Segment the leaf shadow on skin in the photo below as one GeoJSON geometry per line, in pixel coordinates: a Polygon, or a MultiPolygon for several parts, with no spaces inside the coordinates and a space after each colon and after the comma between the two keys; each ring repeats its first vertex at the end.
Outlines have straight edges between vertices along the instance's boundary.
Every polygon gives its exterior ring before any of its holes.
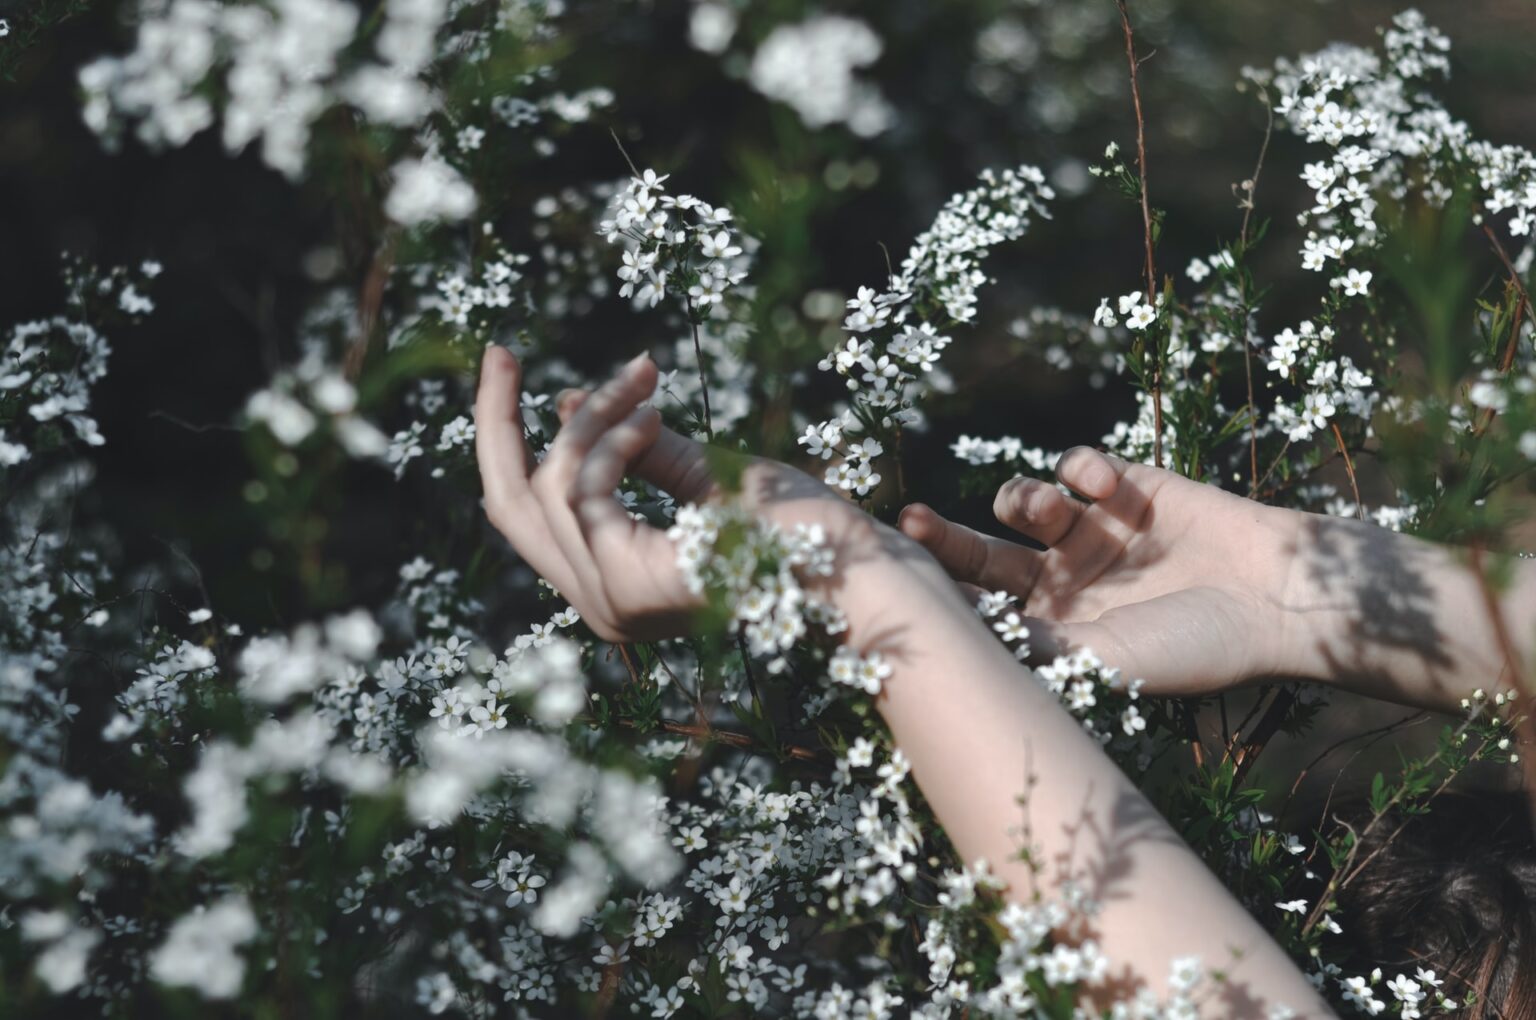
{"type": "Polygon", "coordinates": [[[1307,538],[1300,564],[1318,596],[1316,604],[1289,607],[1303,616],[1334,616],[1347,622],[1347,627],[1312,626],[1312,633],[1337,635],[1336,640],[1317,642],[1326,675],[1357,677],[1365,692],[1393,700],[1394,681],[1380,660],[1386,655],[1405,652],[1417,659],[1434,692],[1449,695],[1448,679],[1455,665],[1447,649],[1449,642],[1438,621],[1445,608],[1437,605],[1428,577],[1435,565],[1420,558],[1420,547],[1403,541],[1396,533],[1373,524],[1317,518],[1305,524],[1307,538]]]}
{"type": "MultiPolygon", "coordinates": [[[[1107,823],[1084,807],[1076,822],[1065,825],[1070,845],[1055,857],[1056,876],[1075,880],[1091,901],[1102,906],[1126,895],[1126,891],[1155,878],[1135,873],[1131,850],[1137,843],[1152,842],[1175,848],[1187,846],[1147,798],[1127,792],[1116,798],[1107,823]]],[[[1275,1002],[1257,997],[1240,977],[1244,958],[1235,950],[1230,960],[1202,960],[1208,980],[1196,997],[1214,1016],[1260,1019],[1275,1002]],[[1209,978],[1212,970],[1223,974],[1219,982],[1209,978]]],[[[1102,985],[1092,990],[1093,997],[1104,1008],[1131,1000],[1148,985],[1143,977],[1123,966],[1108,973],[1102,985]]],[[[1090,919],[1071,933],[1077,940],[1100,937],[1090,919]]],[[[1170,950],[1170,965],[1177,954],[1170,950]]],[[[1299,1014],[1304,1020],[1313,1014],[1299,1014]]]]}

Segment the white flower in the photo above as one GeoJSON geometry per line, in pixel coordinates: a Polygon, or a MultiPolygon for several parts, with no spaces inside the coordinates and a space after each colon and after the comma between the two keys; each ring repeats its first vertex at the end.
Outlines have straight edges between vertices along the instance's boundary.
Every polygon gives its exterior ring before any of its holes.
{"type": "Polygon", "coordinates": [[[1155,321],[1157,316],[1156,311],[1152,305],[1143,303],[1135,305],[1128,314],[1126,322],[1127,326],[1133,330],[1139,331],[1144,329],[1155,321]]]}
{"type": "Polygon", "coordinates": [[[731,258],[742,253],[742,248],[733,244],[730,233],[723,230],[712,234],[702,233],[700,243],[700,249],[706,258],[717,259],[731,258]]]}
{"type": "Polygon", "coordinates": [[[427,157],[420,159],[406,159],[396,164],[392,172],[394,183],[385,202],[385,212],[394,221],[408,227],[436,220],[463,220],[474,212],[479,202],[472,187],[450,166],[440,158],[427,157]]]}
{"type": "Polygon", "coordinates": [[[244,979],[245,964],[236,951],[239,946],[251,940],[258,933],[255,918],[245,897],[237,894],[224,898],[210,907],[200,906],[174,923],[165,941],[151,956],[150,974],[163,985],[195,987],[206,999],[231,998],[239,991],[244,979]]]}
{"type": "Polygon", "coordinates": [[[1369,271],[1361,271],[1352,267],[1345,276],[1333,279],[1331,286],[1341,287],[1347,296],[1366,296],[1373,274],[1369,271]]]}

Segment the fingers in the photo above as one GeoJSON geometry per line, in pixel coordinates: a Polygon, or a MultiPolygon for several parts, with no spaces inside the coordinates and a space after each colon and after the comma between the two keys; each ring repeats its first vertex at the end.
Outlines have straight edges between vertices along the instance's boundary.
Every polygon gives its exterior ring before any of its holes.
{"type": "Polygon", "coordinates": [[[1001,523],[1047,546],[1054,546],[1068,533],[1077,521],[1082,509],[1081,505],[1069,499],[1055,486],[1037,479],[1014,478],[1000,488],[994,501],[994,514],[1001,523]]]}
{"type": "Polygon", "coordinates": [[[581,462],[603,434],[621,422],[654,391],[658,377],[657,368],[646,352],[630,361],[612,378],[580,402],[554,439],[541,470],[553,476],[555,488],[561,491],[568,489],[581,462]]]}
{"type": "Polygon", "coordinates": [[[532,460],[526,445],[520,409],[521,393],[521,370],[516,358],[503,348],[487,348],[475,407],[476,449],[488,518],[527,562],[561,592],[572,598],[576,583],[575,572],[558,547],[530,484],[529,470],[532,460]]]}
{"type": "Polygon", "coordinates": [[[600,544],[608,545],[629,537],[635,530],[636,523],[614,498],[614,492],[625,472],[625,468],[655,441],[660,425],[660,414],[653,408],[639,408],[601,437],[581,465],[570,495],[570,501],[596,559],[602,560],[600,544]]]}
{"type": "Polygon", "coordinates": [[[1129,465],[1120,459],[1085,446],[1079,446],[1068,450],[1058,460],[1055,471],[1058,478],[1071,489],[1087,499],[1100,500],[1110,497],[1115,491],[1122,476],[1129,465]]]}
{"type": "MultiPolygon", "coordinates": [[[[662,425],[653,440],[628,466],[628,473],[643,479],[681,502],[703,502],[713,494],[714,482],[707,460],[704,446],[662,425]]],[[[562,423],[569,421],[590,395],[589,391],[569,388],[556,397],[556,409],[562,423]]]]}
{"type": "Polygon", "coordinates": [[[686,588],[676,568],[675,551],[664,533],[632,518],[614,497],[614,490],[630,465],[655,443],[661,427],[659,413],[653,408],[640,408],[601,437],[583,462],[570,498],[610,607],[622,624],[625,613],[641,605],[671,606],[674,612],[698,601],[686,588]]]}
{"type": "Polygon", "coordinates": [[[521,366],[509,350],[490,345],[483,356],[481,377],[474,410],[477,457],[487,493],[495,492],[499,495],[514,488],[519,481],[525,481],[529,473],[531,460],[525,442],[520,408],[521,394],[521,366]]]}
{"type": "Polygon", "coordinates": [[[1026,599],[1039,570],[1041,554],[1014,543],[984,535],[971,529],[947,520],[924,504],[912,504],[903,509],[898,520],[900,530],[926,548],[956,581],[973,584],[988,590],[1003,590],[1026,599]]]}

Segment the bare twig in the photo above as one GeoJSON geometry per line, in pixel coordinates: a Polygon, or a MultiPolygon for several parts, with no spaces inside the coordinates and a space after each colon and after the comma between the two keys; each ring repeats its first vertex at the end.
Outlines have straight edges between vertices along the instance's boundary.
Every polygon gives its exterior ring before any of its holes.
{"type": "Polygon", "coordinates": [[[1336,442],[1338,452],[1343,459],[1348,479],[1356,506],[1356,514],[1358,519],[1362,521],[1367,520],[1359,489],[1355,469],[1340,428],[1336,422],[1331,422],[1331,430],[1336,442]]]}
{"type": "Polygon", "coordinates": [[[1536,307],[1524,282],[1497,235],[1485,221],[1481,228],[1510,277],[1512,282],[1519,291],[1527,307],[1536,307]]]}
{"type": "MultiPolygon", "coordinates": [[[[709,743],[718,743],[742,749],[749,749],[757,746],[759,742],[749,734],[716,728],[705,724],[697,725],[666,720],[662,720],[659,724],[663,731],[709,743]]],[[[789,758],[804,761],[826,763],[830,760],[829,756],[814,749],[796,745],[783,745],[776,749],[789,758]]]]}
{"type": "Polygon", "coordinates": [[[1296,700],[1295,688],[1285,687],[1278,691],[1242,746],[1233,755],[1235,768],[1233,786],[1239,785],[1270,741],[1278,731],[1296,700]]]}
{"type": "MultiPolygon", "coordinates": [[[[1246,275],[1242,284],[1243,292],[1239,336],[1243,351],[1249,413],[1250,483],[1250,498],[1256,495],[1258,487],[1257,429],[1257,409],[1253,384],[1252,349],[1248,335],[1248,321],[1249,313],[1246,275]]],[[[1260,150],[1253,173],[1245,185],[1241,206],[1244,212],[1240,233],[1241,257],[1246,261],[1250,238],[1250,220],[1256,204],[1256,191],[1264,166],[1273,133],[1274,116],[1267,90],[1260,88],[1259,95],[1266,113],[1266,126],[1260,150]]]]}
{"type": "Polygon", "coordinates": [[[396,233],[390,232],[379,246],[363,284],[358,302],[358,334],[346,353],[344,364],[344,375],[354,382],[360,374],[378,323],[385,289],[394,260],[396,233]]]}
{"type": "Polygon", "coordinates": [[[1502,655],[1505,662],[1504,668],[1510,679],[1510,686],[1514,696],[1513,711],[1516,726],[1522,738],[1523,752],[1520,756],[1533,824],[1536,825],[1536,719],[1529,710],[1530,696],[1528,675],[1522,658],[1514,643],[1494,590],[1484,569],[1484,550],[1480,543],[1474,542],[1470,549],[1471,566],[1478,583],[1480,593],[1502,655]]]}
{"type": "MultiPolygon", "coordinates": [[[[1136,55],[1133,31],[1129,17],[1126,0],[1116,0],[1123,30],[1136,123],[1138,174],[1140,186],[1140,201],[1144,224],[1145,266],[1145,280],[1148,304],[1156,308],[1156,274],[1154,254],[1153,220],[1149,199],[1145,137],[1145,125],[1138,79],[1139,61],[1136,55]]],[[[1153,344],[1151,353],[1153,361],[1150,393],[1153,405],[1154,426],[1154,465],[1163,467],[1163,433],[1161,400],[1162,378],[1162,365],[1157,345],[1153,344]]]]}

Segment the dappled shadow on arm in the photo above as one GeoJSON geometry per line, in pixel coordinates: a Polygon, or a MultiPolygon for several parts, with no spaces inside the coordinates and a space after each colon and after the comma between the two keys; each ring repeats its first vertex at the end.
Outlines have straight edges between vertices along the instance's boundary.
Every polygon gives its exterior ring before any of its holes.
{"type": "Polygon", "coordinates": [[[1303,604],[1285,607],[1310,623],[1303,631],[1311,635],[1324,677],[1347,678],[1350,687],[1370,695],[1422,704],[1432,700],[1454,704],[1452,676],[1458,665],[1451,654],[1452,636],[1444,630],[1449,607],[1437,603],[1434,573],[1445,569],[1434,548],[1372,524],[1309,516],[1294,554],[1293,570],[1300,571],[1311,597],[1303,604]],[[1410,676],[1418,690],[1413,698],[1403,697],[1410,676]]]}

